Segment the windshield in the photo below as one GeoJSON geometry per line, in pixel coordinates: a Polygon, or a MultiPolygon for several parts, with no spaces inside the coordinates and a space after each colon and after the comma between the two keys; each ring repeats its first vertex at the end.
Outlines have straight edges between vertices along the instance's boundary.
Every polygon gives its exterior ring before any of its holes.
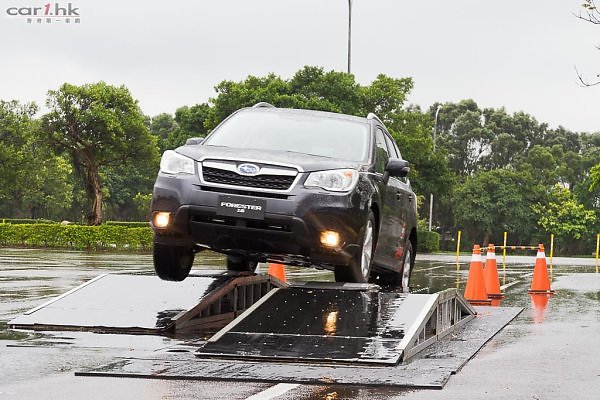
{"type": "Polygon", "coordinates": [[[241,112],[233,116],[222,125],[206,140],[205,145],[252,149],[283,151],[289,151],[351,161],[362,161],[366,158],[369,128],[368,124],[361,122],[301,113],[287,112],[262,112],[254,110],[250,112],[241,112]]]}

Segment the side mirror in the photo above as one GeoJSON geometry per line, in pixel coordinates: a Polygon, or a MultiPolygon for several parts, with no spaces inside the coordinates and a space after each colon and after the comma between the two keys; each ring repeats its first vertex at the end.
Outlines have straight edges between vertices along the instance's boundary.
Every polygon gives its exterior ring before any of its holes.
{"type": "Polygon", "coordinates": [[[387,164],[385,169],[389,174],[389,176],[398,177],[406,177],[410,170],[409,163],[408,161],[396,158],[390,158],[387,164]]]}
{"type": "Polygon", "coordinates": [[[204,138],[194,137],[187,139],[185,144],[188,145],[199,145],[203,143],[204,142],[204,138]]]}

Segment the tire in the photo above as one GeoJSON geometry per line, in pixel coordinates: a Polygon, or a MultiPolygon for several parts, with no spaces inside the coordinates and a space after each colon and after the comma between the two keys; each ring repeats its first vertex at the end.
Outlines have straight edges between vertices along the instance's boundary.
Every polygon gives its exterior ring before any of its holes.
{"type": "Polygon", "coordinates": [[[168,281],[182,281],[189,275],[194,259],[194,253],[191,248],[165,245],[155,243],[153,249],[153,256],[155,272],[160,279],[168,281]]]}
{"type": "Polygon", "coordinates": [[[334,272],[336,282],[344,282],[367,283],[369,279],[377,237],[375,217],[372,211],[369,211],[369,215],[365,226],[360,249],[350,262],[349,265],[336,266],[334,272]]]}
{"type": "Polygon", "coordinates": [[[402,268],[400,272],[389,270],[378,271],[372,278],[372,282],[384,286],[392,288],[400,288],[402,293],[408,293],[409,291],[410,278],[414,264],[414,253],[412,249],[412,243],[408,241],[404,249],[404,254],[402,262],[402,268]]]}
{"type": "Polygon", "coordinates": [[[246,257],[242,256],[234,255],[227,255],[227,270],[235,272],[255,272],[257,265],[257,261],[251,260],[246,257]]]}
{"type": "Polygon", "coordinates": [[[404,254],[404,258],[402,270],[398,275],[399,285],[403,293],[409,293],[409,289],[410,279],[412,272],[415,258],[412,247],[412,243],[409,239],[405,248],[404,254]]]}

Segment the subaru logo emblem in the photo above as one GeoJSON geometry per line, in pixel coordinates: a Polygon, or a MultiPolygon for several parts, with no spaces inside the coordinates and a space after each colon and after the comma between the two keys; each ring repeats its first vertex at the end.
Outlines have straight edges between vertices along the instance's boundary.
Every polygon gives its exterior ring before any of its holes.
{"type": "Polygon", "coordinates": [[[245,175],[251,176],[256,175],[259,173],[260,169],[257,165],[246,163],[238,166],[237,169],[240,174],[245,175]]]}

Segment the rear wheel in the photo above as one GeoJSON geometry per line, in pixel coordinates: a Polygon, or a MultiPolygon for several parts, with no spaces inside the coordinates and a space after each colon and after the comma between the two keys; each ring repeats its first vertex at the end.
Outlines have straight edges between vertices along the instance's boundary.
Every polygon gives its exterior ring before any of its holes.
{"type": "Polygon", "coordinates": [[[182,281],[189,275],[194,259],[194,254],[191,248],[159,244],[155,243],[153,250],[153,256],[155,272],[161,280],[174,281],[182,281]]]}
{"type": "Polygon", "coordinates": [[[414,259],[412,246],[412,242],[409,240],[407,243],[405,250],[403,267],[402,272],[400,276],[400,285],[403,293],[408,293],[409,291],[410,279],[413,267],[414,259]]]}
{"type": "Polygon", "coordinates": [[[361,283],[368,282],[373,258],[376,241],[375,219],[374,214],[370,210],[368,219],[364,229],[361,248],[360,249],[351,261],[349,265],[336,266],[334,272],[336,282],[357,282],[361,283]]]}
{"type": "Polygon", "coordinates": [[[414,261],[414,253],[412,249],[412,243],[408,241],[404,249],[404,253],[401,272],[390,270],[382,270],[377,272],[373,278],[373,282],[384,286],[388,286],[396,288],[399,287],[403,293],[409,293],[410,276],[411,277],[414,261]]]}
{"type": "Polygon", "coordinates": [[[227,255],[227,270],[237,272],[255,272],[257,265],[257,261],[251,260],[248,257],[236,255],[227,255]]]}

